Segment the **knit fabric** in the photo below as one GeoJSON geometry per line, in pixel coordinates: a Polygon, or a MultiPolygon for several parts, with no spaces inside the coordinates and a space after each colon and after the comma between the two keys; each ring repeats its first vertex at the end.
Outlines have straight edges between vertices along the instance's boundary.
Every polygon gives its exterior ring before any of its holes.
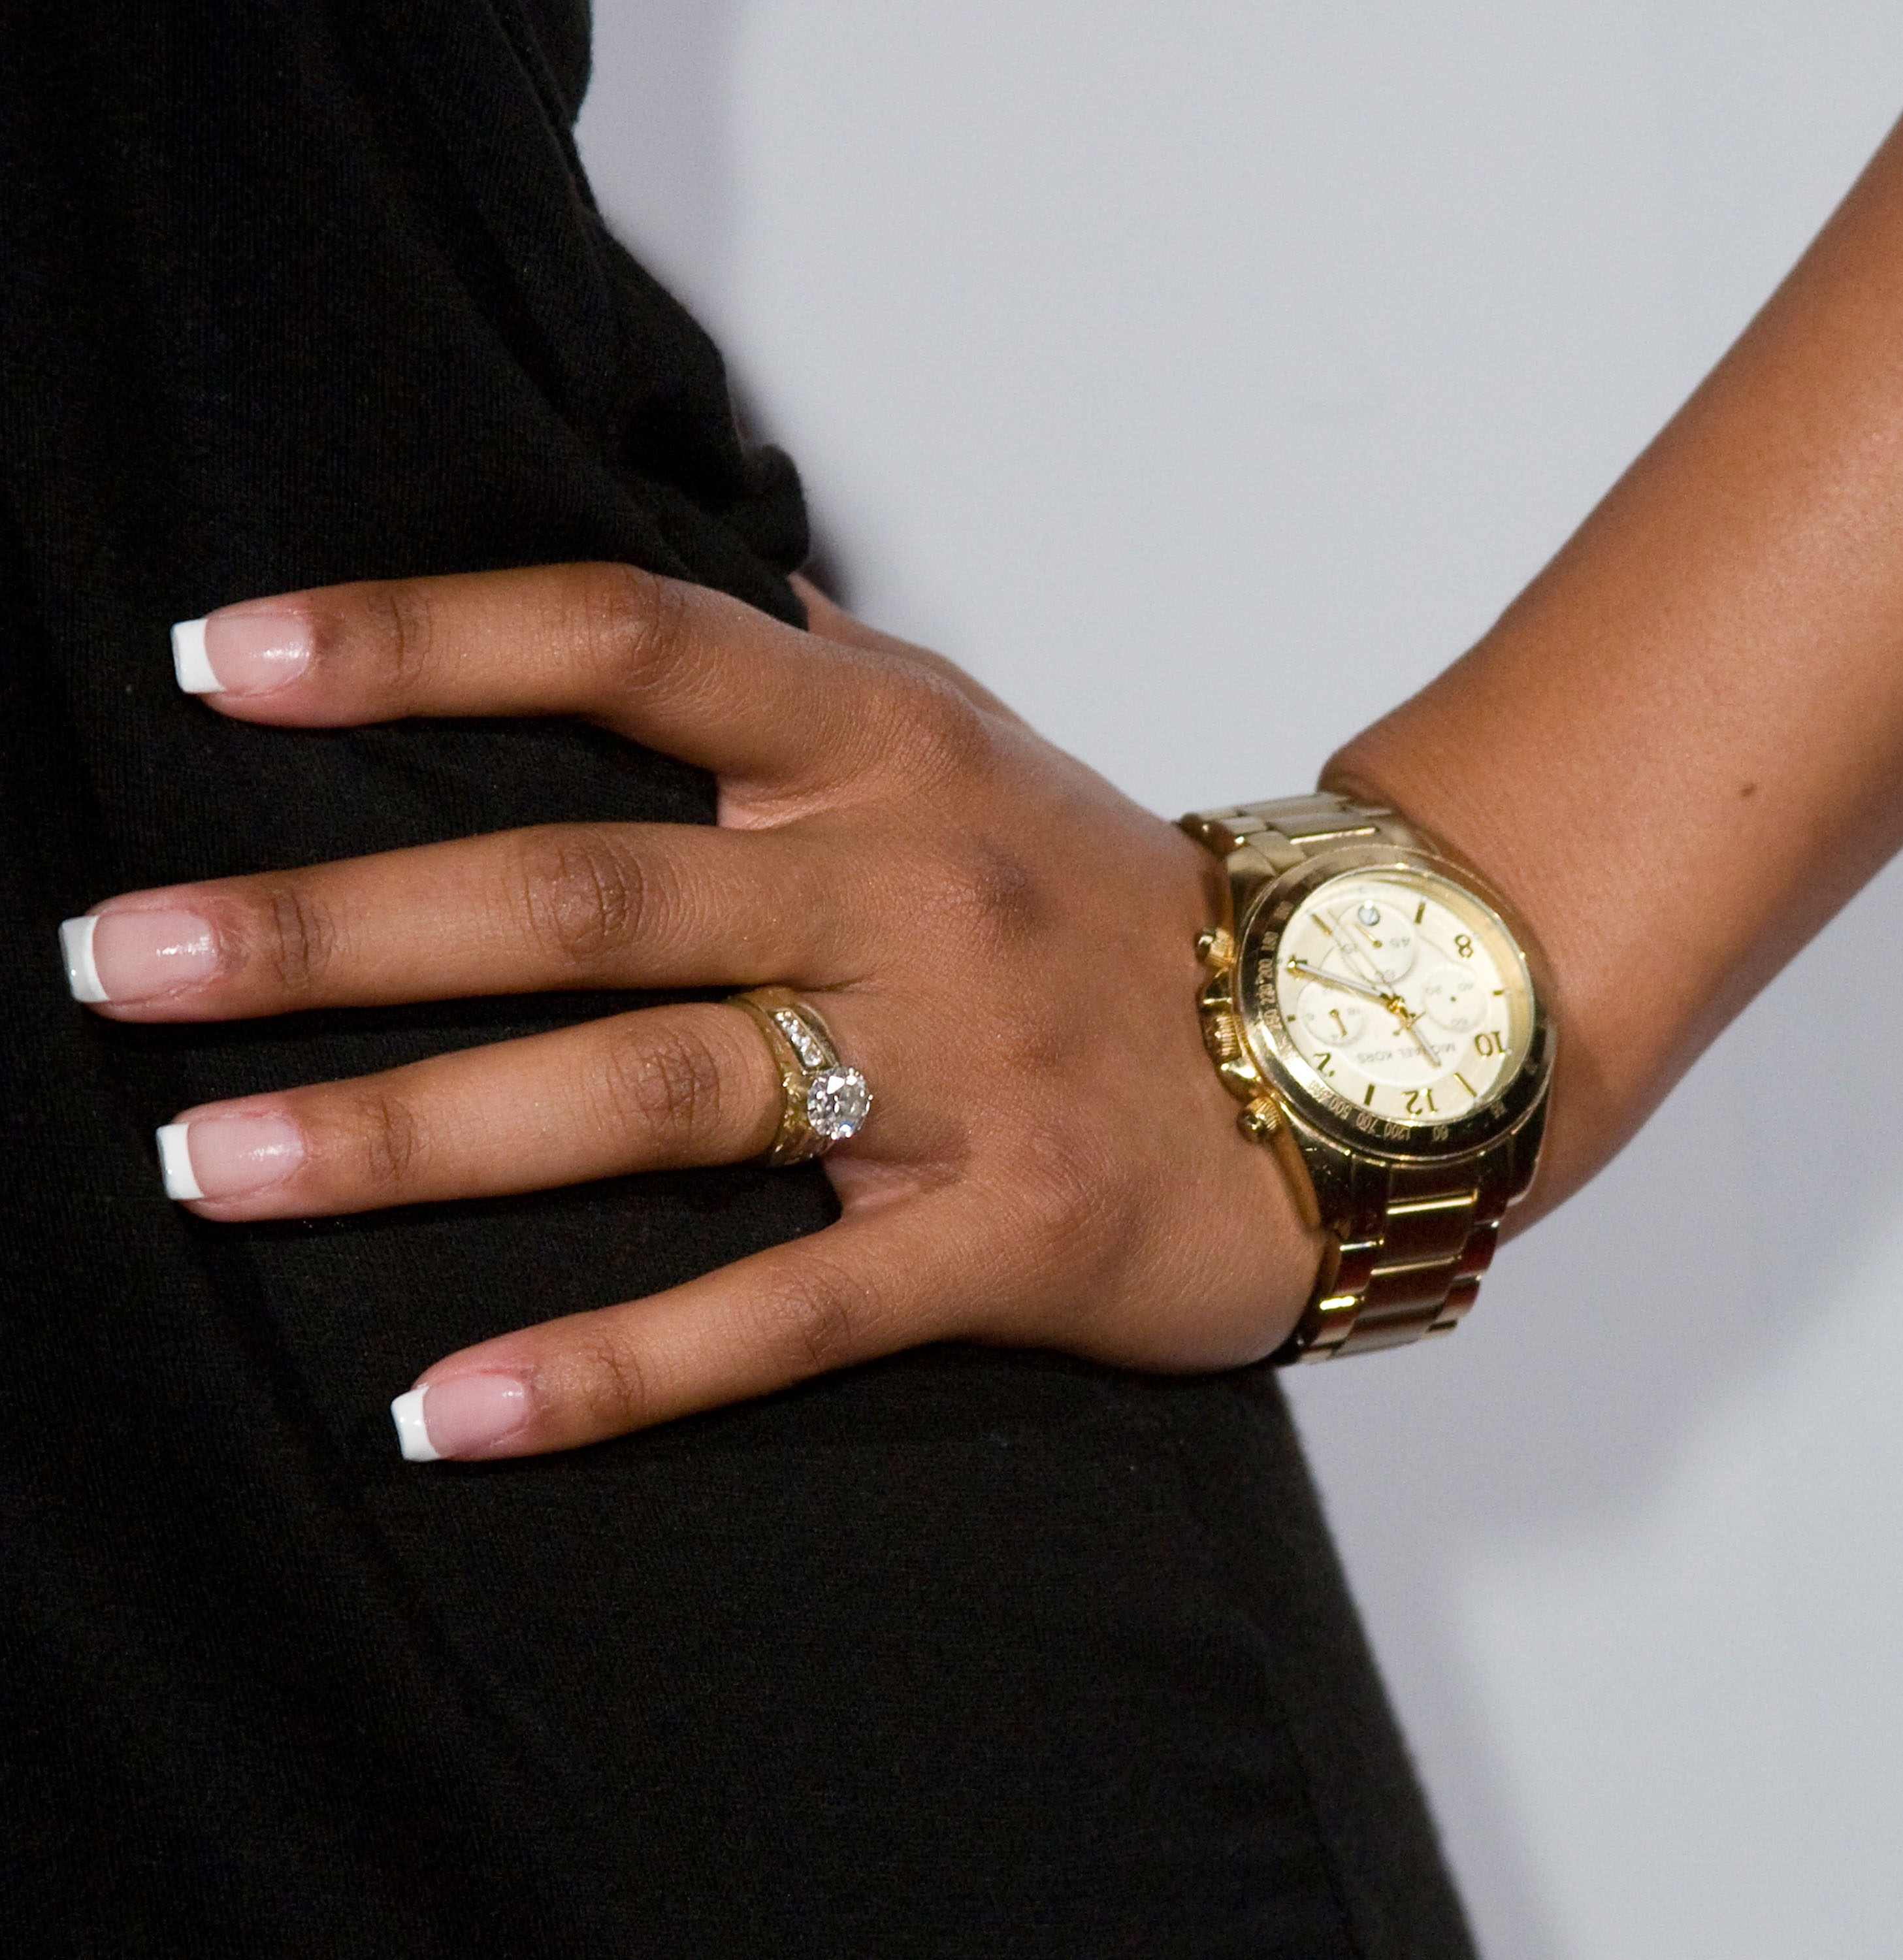
{"type": "Polygon", "coordinates": [[[644,1294],[831,1220],[823,1175],[741,1166],[307,1223],[209,1225],[162,1197],[151,1131],[189,1103],[369,1071],[607,1011],[633,996],[539,997],[172,1028],[110,1025],[67,998],[55,925],[114,892],[564,819],[713,820],[711,784],[687,767],[567,723],[442,723],[313,733],[226,721],[173,686],[166,628],[225,602],[340,580],[614,558],[711,584],[793,622],[806,528],[791,466],[738,438],[713,346],[603,230],[569,140],[587,61],[580,0],[8,0],[0,14],[0,1923],[13,1955],[577,1956],[1464,1955],[1462,1925],[1272,1382],[1138,1379],[1038,1354],[932,1349],[579,1453],[484,1467],[406,1465],[386,1406],[433,1359],[526,1321],[644,1294]]]}

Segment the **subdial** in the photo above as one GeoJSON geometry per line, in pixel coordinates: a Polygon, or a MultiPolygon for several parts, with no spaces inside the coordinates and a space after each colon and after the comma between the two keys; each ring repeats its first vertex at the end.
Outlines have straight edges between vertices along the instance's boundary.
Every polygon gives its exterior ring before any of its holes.
{"type": "Polygon", "coordinates": [[[1367,899],[1345,908],[1338,917],[1338,936],[1388,983],[1397,982],[1412,969],[1419,947],[1415,928],[1407,912],[1398,905],[1367,899]]]}
{"type": "Polygon", "coordinates": [[[1298,1019],[1312,1039],[1325,1049],[1347,1047],[1360,1039],[1366,1025],[1366,1016],[1362,1005],[1350,994],[1323,985],[1310,985],[1304,990],[1298,1004],[1298,1019]]]}
{"type": "Polygon", "coordinates": [[[1455,1033],[1466,1034],[1478,1028],[1487,1016],[1489,996],[1478,975],[1444,965],[1430,972],[1420,991],[1424,1013],[1437,1024],[1455,1033]]]}

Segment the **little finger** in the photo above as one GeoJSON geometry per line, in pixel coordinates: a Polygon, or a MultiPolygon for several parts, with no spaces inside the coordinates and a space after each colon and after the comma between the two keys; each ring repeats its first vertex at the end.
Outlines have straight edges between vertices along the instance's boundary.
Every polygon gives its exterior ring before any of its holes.
{"type": "Polygon", "coordinates": [[[658,1295],[524,1328],[445,1358],[391,1405],[402,1449],[413,1460],[517,1456],[573,1448],[703,1410],[769,1393],[810,1377],[917,1344],[957,1337],[974,1322],[972,1304],[987,1283],[967,1252],[979,1226],[949,1194],[840,1222],[815,1236],[766,1251],[658,1295]]]}

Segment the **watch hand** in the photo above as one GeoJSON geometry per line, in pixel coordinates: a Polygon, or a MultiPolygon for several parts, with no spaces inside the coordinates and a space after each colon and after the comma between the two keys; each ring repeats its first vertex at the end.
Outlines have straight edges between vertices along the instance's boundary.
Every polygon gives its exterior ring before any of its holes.
{"type": "Polygon", "coordinates": [[[1420,1017],[1419,1012],[1408,1008],[1402,996],[1397,992],[1387,992],[1383,997],[1383,1004],[1393,1014],[1401,1030],[1409,1036],[1431,1066],[1440,1067],[1439,1058],[1420,1032],[1417,1024],[1420,1017]]]}
{"type": "Polygon", "coordinates": [[[1415,1026],[1418,1017],[1399,994],[1348,975],[1332,974],[1313,967],[1297,957],[1288,961],[1289,969],[1305,979],[1322,982],[1376,1001],[1393,1015],[1401,1031],[1411,1038],[1431,1067],[1440,1068],[1440,1060],[1415,1026]]]}
{"type": "Polygon", "coordinates": [[[1334,986],[1388,1006],[1391,998],[1382,988],[1349,975],[1337,975],[1312,966],[1299,958],[1290,958],[1288,968],[1303,978],[1334,986]]]}
{"type": "Polygon", "coordinates": [[[1405,1032],[1410,1036],[1431,1066],[1438,1068],[1440,1065],[1439,1058],[1420,1032],[1416,1025],[1418,1016],[1406,1009],[1397,997],[1389,1004],[1390,1011],[1394,1012],[1405,1032]]]}
{"type": "Polygon", "coordinates": [[[1332,917],[1317,906],[1316,915],[1324,923],[1332,939],[1346,960],[1359,969],[1366,977],[1379,985],[1382,977],[1376,969],[1343,934],[1338,915],[1332,917]]]}

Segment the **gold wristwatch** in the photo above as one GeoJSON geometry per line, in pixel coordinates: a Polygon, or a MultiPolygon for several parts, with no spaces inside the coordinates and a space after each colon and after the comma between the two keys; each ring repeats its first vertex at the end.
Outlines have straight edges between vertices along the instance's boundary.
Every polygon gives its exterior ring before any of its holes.
{"type": "Polygon", "coordinates": [[[1306,1223],[1325,1233],[1326,1248],[1316,1290],[1277,1361],[1321,1360],[1449,1332],[1472,1303],[1504,1214],[1531,1184],[1543,1131],[1554,1053],[1536,949],[1500,898],[1437,842],[1390,810],[1319,794],[1191,814],[1182,827],[1225,861],[1230,917],[1198,943],[1208,974],[1199,999],[1204,1040],[1227,1087],[1243,1102],[1241,1128],[1276,1153],[1306,1223]]]}

